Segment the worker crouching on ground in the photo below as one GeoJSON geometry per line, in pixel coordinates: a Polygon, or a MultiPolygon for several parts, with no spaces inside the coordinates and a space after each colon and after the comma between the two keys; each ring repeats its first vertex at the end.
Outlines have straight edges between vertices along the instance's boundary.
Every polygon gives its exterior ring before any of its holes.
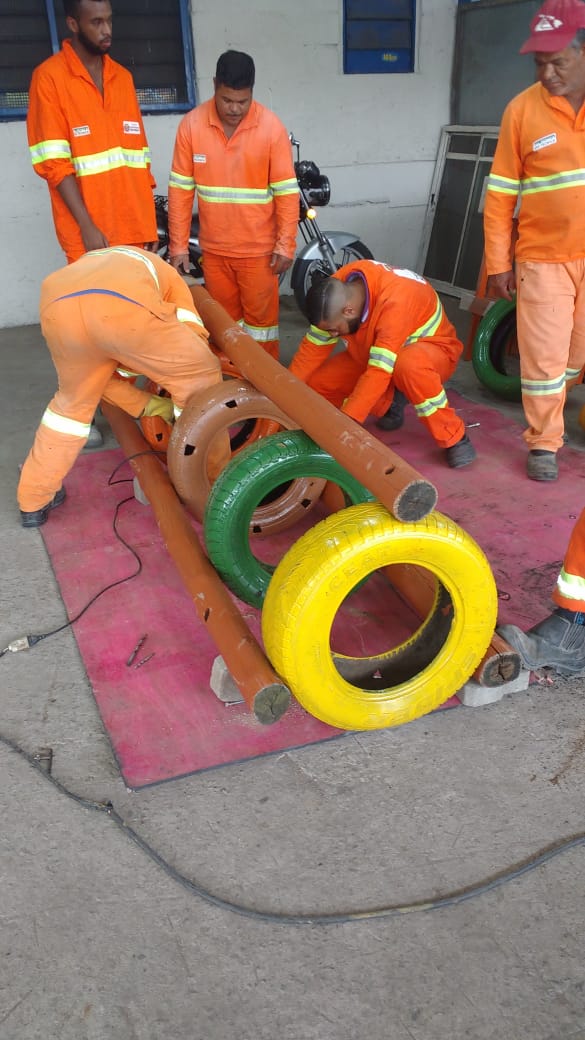
{"type": "MultiPolygon", "coordinates": [[[[179,413],[192,393],[222,381],[219,362],[207,345],[208,335],[193,305],[191,294],[178,273],[158,256],[136,247],[119,246],[89,252],[72,264],[51,274],[42,283],[40,305],[41,328],[58,375],[58,390],[43,414],[30,452],[22,468],[17,494],[23,527],[37,527],[45,523],[50,510],[64,501],[63,480],[87,441],[93,415],[101,399],[118,406],[137,418],[141,415],[162,415],[166,420],[179,413]],[[144,375],[167,390],[171,399],[151,395],[143,390],[138,412],[136,390],[114,375],[118,366],[144,375]]],[[[230,457],[227,434],[213,445],[209,471],[217,474],[230,457]]]]}
{"type": "Polygon", "coordinates": [[[519,654],[525,667],[534,670],[549,666],[563,676],[585,675],[585,510],[583,510],[574,527],[552,597],[557,606],[554,612],[525,633],[514,625],[499,626],[498,632],[519,654]]]}
{"type": "Polygon", "coordinates": [[[405,400],[413,404],[418,417],[445,453],[447,464],[453,468],[460,468],[472,462],[476,454],[462,420],[449,405],[443,384],[454,372],[463,349],[452,325],[445,316],[439,298],[429,283],[413,272],[366,259],[344,266],[336,274],[312,287],[307,296],[307,311],[311,326],[291,363],[290,371],[360,424],[371,414],[381,418],[379,426],[396,430],[402,425],[405,400]],[[341,337],[345,345],[344,351],[330,356],[341,337]]]}

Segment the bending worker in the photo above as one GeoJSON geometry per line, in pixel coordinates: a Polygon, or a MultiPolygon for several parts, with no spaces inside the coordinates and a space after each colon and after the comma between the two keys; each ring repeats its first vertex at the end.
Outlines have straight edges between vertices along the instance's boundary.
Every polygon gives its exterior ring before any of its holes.
{"type": "Polygon", "coordinates": [[[299,205],[298,184],[293,166],[291,146],[285,127],[273,112],[252,99],[256,70],[251,56],[231,49],[220,56],[217,63],[213,97],[183,117],[177,131],[168,191],[169,261],[180,270],[189,271],[188,243],[195,191],[197,191],[200,237],[205,284],[212,297],[223,306],[234,321],[241,323],[245,331],[278,360],[279,276],[289,268],[295,255],[299,205]]]}
{"type": "Polygon", "coordinates": [[[475,457],[475,450],[466,433],[463,421],[449,405],[443,384],[453,373],[463,349],[452,325],[444,314],[440,300],[430,284],[417,274],[375,261],[363,260],[343,266],[336,274],[317,283],[307,294],[307,312],[311,325],[289,367],[296,376],[359,423],[363,423],[369,415],[382,416],[390,409],[395,391],[399,391],[413,404],[418,417],[444,452],[447,463],[452,469],[467,466],[475,457]],[[340,338],[345,344],[345,349],[331,356],[340,338]]]}
{"type": "Polygon", "coordinates": [[[519,653],[525,667],[534,670],[549,666],[564,676],[585,674],[585,510],[583,510],[574,527],[552,598],[557,605],[555,611],[526,633],[512,625],[500,626],[497,631],[519,653]]]}
{"type": "Polygon", "coordinates": [[[537,82],[511,100],[505,111],[487,189],[484,214],[485,244],[488,294],[510,299],[517,289],[517,325],[523,407],[528,427],[523,434],[528,447],[527,476],[536,481],[554,481],[558,475],[557,453],[563,443],[564,424],[563,415],[567,385],[576,380],[585,362],[585,47],[585,4],[580,0],[548,0],[531,21],[531,34],[520,53],[534,53],[537,82]],[[520,203],[514,272],[512,245],[513,219],[518,199],[520,203]]]}
{"type": "MultiPolygon", "coordinates": [[[[17,492],[23,527],[38,527],[46,522],[50,510],[65,500],[64,478],[72,467],[89,434],[92,415],[102,398],[133,414],[161,415],[168,421],[183,408],[192,392],[221,382],[220,363],[207,345],[208,335],[194,307],[191,295],[177,271],[156,255],[134,247],[118,246],[86,253],[78,261],[49,275],[42,283],[40,305],[41,326],[57,372],[59,388],[44,413],[31,450],[23,466],[17,492]],[[133,388],[113,375],[119,365],[142,373],[167,390],[172,398],[146,395],[146,408],[141,396],[138,413],[133,388]]],[[[227,434],[212,447],[210,470],[214,476],[230,458],[227,434]]]]}

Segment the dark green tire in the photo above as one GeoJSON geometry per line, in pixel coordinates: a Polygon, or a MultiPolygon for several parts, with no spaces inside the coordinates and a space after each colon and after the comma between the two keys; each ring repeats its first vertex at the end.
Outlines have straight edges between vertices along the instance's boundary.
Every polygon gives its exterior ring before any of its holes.
{"type": "Polygon", "coordinates": [[[484,316],[479,324],[472,348],[472,362],[474,370],[480,382],[498,396],[506,400],[517,402],[521,401],[521,381],[518,376],[505,374],[501,360],[504,347],[502,332],[508,330],[508,335],[514,331],[509,315],[516,309],[516,301],[501,299],[493,304],[484,316]]]}
{"type": "Polygon", "coordinates": [[[242,601],[261,608],[274,568],[253,556],[249,534],[263,534],[250,523],[256,507],[279,486],[301,477],[321,478],[339,485],[348,505],[372,501],[373,495],[301,430],[273,434],[245,448],[232,459],[214,483],[207,502],[204,519],[204,537],[209,558],[224,582],[242,601]]]}

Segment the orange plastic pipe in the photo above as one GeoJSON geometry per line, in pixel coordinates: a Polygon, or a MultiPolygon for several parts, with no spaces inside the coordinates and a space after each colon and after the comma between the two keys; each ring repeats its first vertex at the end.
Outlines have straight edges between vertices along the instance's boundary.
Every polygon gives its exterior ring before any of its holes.
{"type": "Polygon", "coordinates": [[[394,452],[306,385],[271,357],[233,321],[224,309],[200,286],[189,286],[196,307],[216,347],[223,351],[246,379],[275,403],[315,441],[367,488],[399,521],[412,522],[423,518],[436,507],[438,495],[436,488],[394,452]]]}
{"type": "Polygon", "coordinates": [[[237,609],[225,587],[205,555],[194,530],[162,464],[152,452],[132,419],[113,405],[102,401],[102,410],[150,503],[167,548],[191,597],[199,617],[212,636],[245,702],[260,722],[266,724],[278,721],[290,703],[290,691],[274,671],[237,609]]]}

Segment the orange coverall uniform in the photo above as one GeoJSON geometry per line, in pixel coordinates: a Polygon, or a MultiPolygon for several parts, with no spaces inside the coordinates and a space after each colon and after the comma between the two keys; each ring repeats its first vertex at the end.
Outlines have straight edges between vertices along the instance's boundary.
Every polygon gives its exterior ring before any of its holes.
{"type": "Polygon", "coordinates": [[[197,191],[200,234],[206,288],[237,322],[274,357],[278,357],[279,283],[270,265],[273,252],[292,259],[295,253],[299,206],[299,194],[287,132],[280,120],[269,110],[255,101],[230,138],[226,137],[213,98],[190,111],[181,121],[177,132],[168,191],[170,255],[187,253],[195,191],[197,191]]]}
{"type": "Polygon", "coordinates": [[[563,444],[563,413],[567,384],[576,378],[585,363],[585,150],[585,104],[576,115],[567,98],[551,96],[539,82],[516,96],[505,110],[486,194],[484,220],[487,275],[512,270],[512,221],[519,197],[521,202],[518,220],[518,240],[515,247],[517,293],[517,322],[523,406],[528,425],[524,437],[530,449],[556,451],[563,444]]]}
{"type": "Polygon", "coordinates": [[[48,182],[56,235],[69,263],[78,259],[85,251],[79,227],[56,188],[71,173],[76,176],[79,189],[92,220],[106,236],[110,245],[142,245],[157,240],[157,228],[153,194],[155,183],[150,171],[150,154],[132,78],[129,72],[107,55],[103,56],[103,97],[67,39],[59,52],[34,69],[30,87],[27,129],[31,158],[35,172],[48,182]]]}
{"type": "MultiPolygon", "coordinates": [[[[22,471],[18,489],[18,503],[23,512],[36,511],[52,500],[85,443],[96,407],[102,398],[136,415],[131,403],[127,408],[129,386],[113,376],[118,365],[143,373],[170,393],[177,414],[194,391],[222,382],[219,361],[207,346],[208,335],[194,307],[191,293],[177,272],[158,256],[137,248],[118,246],[86,253],[76,262],[49,275],[42,283],[40,305],[41,327],[57,371],[59,388],[45,411],[22,471]]],[[[211,448],[209,470],[216,473],[229,459],[228,435],[211,448]]]]}
{"type": "Polygon", "coordinates": [[[439,446],[449,448],[465,436],[465,424],[449,405],[443,384],[454,372],[463,349],[434,289],[419,275],[375,261],[358,261],[342,267],[333,277],[346,281],[362,278],[366,291],[366,301],[359,331],[343,338],[346,350],[329,357],[340,338],[311,325],[290,365],[290,371],[358,422],[363,423],[369,414],[380,416],[386,412],[392,401],[395,387],[402,391],[414,406],[417,416],[427,428],[439,446]]]}

